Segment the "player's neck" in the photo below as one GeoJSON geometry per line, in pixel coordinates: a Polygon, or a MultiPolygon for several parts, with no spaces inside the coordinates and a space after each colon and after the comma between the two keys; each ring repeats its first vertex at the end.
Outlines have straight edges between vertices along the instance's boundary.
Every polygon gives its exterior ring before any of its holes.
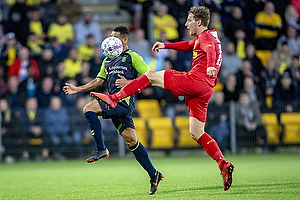
{"type": "Polygon", "coordinates": [[[197,36],[198,35],[200,34],[209,28],[205,27],[207,26],[200,26],[198,30],[197,36]]]}
{"type": "Polygon", "coordinates": [[[128,45],[124,45],[123,50],[124,53],[128,48],[128,45]]]}

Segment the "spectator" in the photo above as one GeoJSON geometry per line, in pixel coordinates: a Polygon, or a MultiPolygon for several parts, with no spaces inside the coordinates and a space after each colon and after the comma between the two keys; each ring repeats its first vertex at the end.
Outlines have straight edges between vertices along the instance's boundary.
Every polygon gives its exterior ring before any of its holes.
{"type": "Polygon", "coordinates": [[[94,35],[95,40],[97,44],[100,44],[101,40],[102,42],[101,30],[98,23],[97,22],[93,20],[93,16],[92,13],[84,13],[83,15],[83,19],[82,19],[77,23],[74,26],[74,31],[76,39],[76,44],[79,45],[80,45],[86,41],[86,37],[89,35],[94,35]]]}
{"type": "Polygon", "coordinates": [[[159,41],[161,32],[165,32],[167,40],[172,41],[177,40],[179,37],[178,31],[177,28],[178,28],[178,24],[176,20],[172,15],[168,14],[168,6],[164,4],[161,4],[158,8],[157,12],[153,19],[154,29],[154,39],[159,41]]]}
{"type": "Polygon", "coordinates": [[[42,23],[40,19],[40,12],[38,8],[37,7],[33,7],[35,8],[31,9],[30,15],[29,28],[30,33],[35,33],[39,40],[39,42],[42,46],[44,42],[44,38],[46,37],[46,35],[44,31],[42,23]]]}
{"type": "Polygon", "coordinates": [[[289,47],[286,41],[284,41],[283,43],[282,41],[281,48],[278,50],[273,50],[271,57],[272,61],[273,60],[276,67],[279,73],[282,74],[287,68],[291,64],[291,60],[292,56],[289,51],[289,47]]]}
{"type": "Polygon", "coordinates": [[[223,84],[226,81],[229,74],[235,74],[242,66],[242,59],[239,57],[237,55],[235,51],[235,47],[233,42],[227,42],[224,54],[223,53],[222,65],[220,73],[223,84]]]}
{"type": "Polygon", "coordinates": [[[60,98],[56,96],[53,96],[50,101],[50,107],[46,108],[44,118],[46,119],[45,122],[45,126],[47,133],[48,133],[52,143],[53,147],[54,158],[58,160],[63,160],[65,159],[64,155],[63,155],[68,148],[71,142],[70,136],[69,135],[70,127],[70,123],[68,114],[66,108],[62,106],[62,103],[60,98]]]}
{"type": "Polygon", "coordinates": [[[66,45],[61,44],[56,37],[51,37],[53,38],[50,38],[51,49],[52,49],[54,55],[53,55],[55,60],[58,62],[62,62],[63,61],[67,58],[69,49],[66,45]]]}
{"type": "Polygon", "coordinates": [[[82,44],[78,47],[79,57],[84,61],[88,61],[93,57],[96,47],[98,46],[93,35],[87,35],[86,40],[86,42],[82,44]]]}
{"type": "Polygon", "coordinates": [[[237,6],[234,6],[232,10],[232,14],[230,20],[227,21],[224,25],[224,29],[226,37],[230,39],[232,41],[236,41],[236,39],[233,33],[234,33],[238,30],[242,30],[245,33],[247,33],[247,30],[246,23],[243,17],[243,13],[241,8],[237,6]]]}
{"type": "Polygon", "coordinates": [[[50,24],[56,21],[57,17],[59,14],[59,10],[57,6],[54,1],[50,0],[41,0],[40,4],[39,5],[40,18],[42,23],[44,32],[47,33],[50,24]]]}
{"type": "Polygon", "coordinates": [[[78,85],[83,85],[89,82],[95,78],[90,75],[90,70],[91,66],[90,66],[89,62],[82,62],[81,69],[82,67],[82,71],[79,75],[78,73],[75,78],[78,83],[78,85]]]}
{"type": "Polygon", "coordinates": [[[22,46],[19,44],[15,37],[15,34],[12,32],[10,32],[6,34],[6,42],[4,46],[2,47],[0,51],[1,55],[0,54],[1,63],[4,67],[5,65],[5,74],[7,73],[8,69],[13,63],[17,56],[22,46]]]}
{"type": "Polygon", "coordinates": [[[256,25],[255,24],[255,17],[258,12],[262,11],[264,6],[265,0],[245,0],[245,6],[243,6],[247,9],[244,9],[244,18],[245,18],[248,30],[248,32],[249,40],[253,41],[255,32],[256,25]]]}
{"type": "Polygon", "coordinates": [[[246,45],[246,60],[248,60],[251,64],[251,70],[254,75],[255,76],[259,76],[259,75],[261,71],[264,67],[262,64],[261,60],[257,57],[256,52],[255,46],[253,44],[249,43],[250,44],[246,45]]]}
{"type": "Polygon", "coordinates": [[[10,76],[8,79],[8,91],[5,96],[5,97],[8,101],[11,109],[13,112],[21,110],[19,109],[24,106],[26,95],[23,91],[19,90],[19,81],[17,76],[10,76]]]}
{"type": "Polygon", "coordinates": [[[296,8],[298,14],[298,18],[300,18],[300,4],[299,0],[292,0],[290,1],[292,5],[296,8]]]}
{"type": "MultiPolygon", "coordinates": [[[[45,134],[44,125],[44,119],[49,119],[46,117],[44,117],[43,111],[39,109],[38,110],[38,105],[36,97],[32,97],[27,99],[25,105],[25,109],[22,109],[21,115],[20,118],[20,130],[25,139],[25,149],[26,153],[23,154],[28,155],[31,157],[35,157],[36,160],[42,159],[43,160],[49,160],[49,140],[46,133],[45,134]]],[[[29,160],[29,157],[25,158],[29,160]]]]}
{"type": "Polygon", "coordinates": [[[136,52],[145,59],[146,57],[150,57],[150,53],[151,49],[150,43],[149,41],[145,39],[145,33],[143,29],[136,29],[135,32],[135,41],[131,42],[130,45],[130,49],[136,52]]]}
{"type": "Polygon", "coordinates": [[[235,40],[234,40],[236,44],[236,52],[237,56],[241,58],[241,59],[245,59],[246,55],[245,46],[246,48],[246,34],[243,30],[239,29],[238,28],[234,34],[235,40]]]}
{"type": "Polygon", "coordinates": [[[94,141],[89,128],[83,115],[82,108],[87,104],[87,100],[85,97],[81,97],[77,100],[75,110],[74,107],[70,107],[68,110],[71,128],[70,133],[71,131],[71,136],[74,142],[77,155],[80,159],[84,154],[85,153],[89,153],[93,151],[94,149],[94,141]],[[87,151],[84,150],[84,145],[88,146],[87,147],[87,151]]]}
{"type": "Polygon", "coordinates": [[[19,90],[26,94],[26,98],[34,97],[36,93],[36,91],[39,85],[39,81],[38,79],[34,79],[34,70],[32,66],[28,66],[27,70],[28,74],[28,77],[22,81],[19,85],[19,90]]]}
{"type": "Polygon", "coordinates": [[[193,2],[194,6],[198,7],[199,6],[204,6],[208,8],[209,8],[209,9],[211,13],[215,12],[219,12],[218,13],[222,10],[222,8],[218,1],[214,0],[193,0],[193,2]]]}
{"type": "Polygon", "coordinates": [[[0,150],[2,150],[3,156],[6,163],[11,163],[15,162],[13,156],[16,156],[18,151],[17,148],[19,147],[17,141],[17,137],[16,133],[20,130],[17,129],[19,128],[18,123],[15,117],[12,113],[9,103],[6,98],[2,98],[1,97],[0,102],[1,126],[0,125],[1,130],[2,144],[2,146],[0,146],[0,150]]]}
{"type": "Polygon", "coordinates": [[[216,140],[220,148],[223,153],[224,154],[227,147],[228,147],[229,125],[229,115],[228,117],[229,110],[229,106],[228,102],[224,102],[224,93],[221,91],[215,91],[213,95],[213,102],[209,103],[208,107],[208,111],[206,124],[207,126],[206,128],[214,139],[216,140]]]}
{"type": "Polygon", "coordinates": [[[223,91],[225,97],[224,101],[229,101],[234,100],[232,101],[237,101],[239,96],[239,89],[238,91],[236,76],[233,74],[229,74],[227,77],[226,83],[224,84],[223,91]]]}
{"type": "Polygon", "coordinates": [[[5,38],[6,40],[5,35],[5,30],[6,32],[5,27],[6,29],[5,25],[5,22],[3,20],[3,14],[0,9],[0,47],[2,47],[5,43],[5,38]]]}
{"type": "Polygon", "coordinates": [[[289,48],[289,53],[292,55],[297,55],[299,54],[300,40],[300,36],[298,35],[297,34],[297,30],[292,26],[288,26],[286,31],[286,35],[281,35],[277,42],[277,50],[279,50],[281,49],[281,45],[286,42],[288,44],[289,48]]]}
{"type": "Polygon", "coordinates": [[[185,29],[186,15],[189,10],[192,6],[192,2],[188,0],[177,0],[173,2],[172,2],[170,6],[170,13],[176,20],[178,24],[178,27],[179,39],[182,39],[184,36],[185,29]]]}
{"type": "Polygon", "coordinates": [[[41,86],[36,92],[36,96],[38,101],[38,104],[40,108],[44,108],[49,107],[50,103],[50,99],[55,95],[53,88],[54,85],[53,80],[51,77],[46,77],[42,79],[41,86]]]}
{"type": "Polygon", "coordinates": [[[18,58],[14,61],[13,65],[9,68],[8,75],[11,76],[16,76],[18,77],[20,82],[28,78],[28,72],[27,68],[30,66],[32,67],[34,72],[33,77],[34,79],[38,79],[40,76],[40,74],[39,69],[35,60],[29,57],[30,56],[30,52],[28,48],[26,47],[22,47],[19,53],[18,58]]]}
{"type": "Polygon", "coordinates": [[[6,74],[5,76],[5,71],[3,66],[0,65],[0,98],[4,96],[8,91],[7,78],[6,74]]]}
{"type": "Polygon", "coordinates": [[[256,86],[253,79],[253,76],[246,76],[243,81],[243,88],[242,90],[248,93],[250,98],[250,102],[258,104],[262,109],[264,105],[264,98],[262,93],[260,87],[256,86]]]}
{"type": "Polygon", "coordinates": [[[54,74],[56,69],[57,63],[54,57],[52,49],[48,48],[46,48],[42,50],[42,54],[40,58],[37,61],[38,66],[39,68],[41,79],[47,76],[54,77],[54,74]]]}
{"type": "Polygon", "coordinates": [[[59,62],[57,66],[55,71],[53,80],[54,84],[54,91],[55,93],[59,93],[62,89],[68,79],[65,74],[65,66],[64,62],[59,62]]]}
{"type": "MultiPolygon", "coordinates": [[[[165,58],[169,57],[169,51],[171,50],[167,49],[161,49],[160,51],[156,52],[155,50],[154,55],[156,58],[167,59],[165,58]]],[[[161,33],[160,31],[159,41],[162,42],[168,43],[168,40],[166,32],[162,31],[161,33]]]]}
{"type": "Polygon", "coordinates": [[[67,59],[66,58],[64,62],[65,66],[65,75],[69,78],[75,78],[77,74],[81,73],[82,71],[81,66],[82,62],[79,56],[77,48],[72,47],[69,51],[67,59]]]}
{"type": "Polygon", "coordinates": [[[70,0],[62,0],[61,4],[59,6],[60,13],[66,16],[71,24],[73,24],[73,25],[79,21],[79,17],[81,13],[81,7],[76,1],[70,0]]]}
{"type": "MultiPolygon", "coordinates": [[[[177,60],[177,64],[175,69],[179,71],[188,71],[190,70],[192,61],[193,53],[192,51],[178,51],[177,54],[178,59],[177,60]]],[[[195,37],[190,35],[188,30],[186,29],[185,33],[185,37],[183,39],[184,41],[188,41],[194,39],[194,38],[195,37]]]]}
{"type": "Polygon", "coordinates": [[[262,148],[263,147],[265,152],[269,151],[268,150],[267,147],[266,132],[261,122],[261,113],[258,104],[252,103],[250,101],[250,97],[248,93],[246,92],[242,92],[239,97],[239,101],[236,103],[235,108],[236,123],[237,141],[238,153],[242,153],[242,147],[247,147],[256,146],[258,138],[259,137],[260,137],[259,144],[262,148]]]}
{"type": "Polygon", "coordinates": [[[54,22],[50,24],[48,31],[48,36],[49,38],[56,37],[60,44],[70,45],[73,41],[74,43],[74,34],[72,25],[68,22],[68,18],[65,15],[61,14],[57,17],[57,22],[54,22]]]}
{"type": "Polygon", "coordinates": [[[216,29],[214,30],[221,31],[223,33],[224,33],[223,26],[221,21],[221,17],[219,13],[217,12],[212,12],[211,15],[210,26],[208,27],[212,28],[216,29]]]}
{"type": "Polygon", "coordinates": [[[244,78],[248,76],[253,77],[254,79],[254,75],[251,70],[251,64],[248,60],[244,60],[242,64],[242,66],[240,70],[235,74],[237,83],[237,86],[236,86],[239,92],[244,86],[244,78]]]}
{"type": "Polygon", "coordinates": [[[289,73],[288,72],[284,72],[281,77],[280,82],[279,80],[277,84],[274,91],[273,108],[277,114],[279,114],[283,112],[295,112],[298,105],[298,96],[297,91],[293,84],[292,85],[292,80],[289,73]]]}
{"type": "Polygon", "coordinates": [[[276,13],[275,12],[275,8],[273,3],[269,1],[267,1],[264,7],[264,11],[262,11],[256,14],[255,18],[256,30],[256,45],[257,49],[262,50],[272,50],[276,48],[276,42],[281,31],[282,25],[282,20],[280,16],[276,13]]]}
{"type": "Polygon", "coordinates": [[[295,56],[293,56],[291,66],[289,66],[285,72],[289,73],[290,78],[291,76],[292,82],[292,83],[296,89],[299,95],[300,89],[300,73],[299,60],[299,56],[297,55],[295,56]]]}
{"type": "Polygon", "coordinates": [[[101,65],[102,61],[101,52],[100,47],[96,47],[94,53],[93,57],[88,61],[90,65],[90,76],[92,77],[96,77],[99,71],[99,66],[101,65]]]}
{"type": "Polygon", "coordinates": [[[30,49],[30,55],[35,59],[39,58],[42,52],[43,45],[43,41],[38,39],[40,38],[34,33],[30,33],[28,36],[27,43],[26,43],[28,48],[30,49]]]}
{"type": "MultiPolygon", "coordinates": [[[[73,95],[65,95],[63,91],[61,90],[59,93],[60,99],[61,97],[62,104],[63,106],[68,107],[75,107],[76,103],[79,98],[84,96],[86,94],[82,93],[78,93],[73,95]]],[[[75,85],[76,87],[78,84],[76,80],[77,79],[69,79],[65,82],[75,85]]]]}
{"type": "Polygon", "coordinates": [[[29,10],[30,9],[26,4],[26,0],[16,0],[16,2],[11,8],[9,14],[8,31],[10,32],[14,32],[16,35],[17,40],[24,46],[26,45],[27,37],[29,34],[29,18],[28,20],[29,10]]]}
{"type": "Polygon", "coordinates": [[[285,29],[286,31],[286,27],[292,26],[293,27],[298,31],[300,31],[299,19],[297,11],[295,7],[291,4],[286,7],[284,16],[285,22],[285,29]]]}
{"type": "Polygon", "coordinates": [[[263,68],[259,75],[259,84],[261,88],[264,95],[264,98],[271,97],[273,96],[275,88],[275,86],[280,78],[280,74],[278,72],[275,67],[274,61],[273,61],[270,59],[269,59],[264,69],[263,68]]]}
{"type": "Polygon", "coordinates": [[[240,0],[223,0],[221,4],[222,10],[221,9],[222,23],[224,24],[231,19],[232,14],[234,7],[238,7],[243,8],[242,4],[240,0]]]}

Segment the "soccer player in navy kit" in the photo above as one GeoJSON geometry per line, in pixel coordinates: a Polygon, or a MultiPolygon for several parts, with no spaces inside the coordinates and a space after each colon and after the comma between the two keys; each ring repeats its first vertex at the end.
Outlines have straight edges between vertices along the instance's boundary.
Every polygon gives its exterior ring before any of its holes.
{"type": "MultiPolygon", "coordinates": [[[[135,105],[134,96],[129,96],[118,103],[114,109],[108,109],[105,103],[101,101],[94,100],[86,105],[83,109],[84,115],[87,120],[91,130],[91,132],[97,145],[95,152],[87,161],[89,163],[97,161],[101,159],[109,157],[109,152],[104,143],[101,128],[101,124],[97,116],[101,116],[105,119],[111,118],[111,119],[117,130],[124,139],[127,145],[134,155],[136,159],[140,164],[148,173],[150,178],[151,188],[149,192],[150,196],[156,192],[159,181],[163,178],[163,174],[154,168],[148,156],[147,149],[138,141],[132,117],[132,113],[135,105]]],[[[106,80],[107,82],[108,94],[113,94],[117,92],[121,89],[120,87],[126,85],[123,83],[137,78],[138,74],[143,74],[149,70],[148,66],[138,54],[128,49],[129,30],[124,26],[118,26],[112,30],[111,36],[119,38],[123,44],[123,51],[120,56],[112,59],[106,57],[103,61],[99,72],[96,78],[84,85],[77,87],[71,84],[66,83],[62,90],[68,95],[74,94],[80,92],[87,92],[100,87],[106,80]]]]}

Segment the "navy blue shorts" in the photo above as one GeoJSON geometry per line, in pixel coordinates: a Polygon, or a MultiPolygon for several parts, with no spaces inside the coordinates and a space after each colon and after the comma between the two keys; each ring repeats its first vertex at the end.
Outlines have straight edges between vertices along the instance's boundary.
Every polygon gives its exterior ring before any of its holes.
{"type": "Polygon", "coordinates": [[[105,103],[101,101],[98,101],[99,104],[102,110],[102,118],[105,119],[111,119],[115,127],[119,133],[120,134],[127,128],[129,127],[135,129],[134,123],[132,119],[132,114],[135,106],[134,97],[131,96],[129,102],[129,104],[124,100],[118,103],[116,107],[108,110],[105,103]]]}

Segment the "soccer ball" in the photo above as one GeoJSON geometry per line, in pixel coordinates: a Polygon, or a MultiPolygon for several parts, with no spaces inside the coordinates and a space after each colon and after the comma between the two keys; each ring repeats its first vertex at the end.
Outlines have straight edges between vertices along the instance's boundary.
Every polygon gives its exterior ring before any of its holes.
{"type": "Polygon", "coordinates": [[[101,49],[104,55],[109,58],[115,58],[119,56],[123,51],[123,45],[120,39],[116,37],[108,37],[102,42],[101,49]]]}

